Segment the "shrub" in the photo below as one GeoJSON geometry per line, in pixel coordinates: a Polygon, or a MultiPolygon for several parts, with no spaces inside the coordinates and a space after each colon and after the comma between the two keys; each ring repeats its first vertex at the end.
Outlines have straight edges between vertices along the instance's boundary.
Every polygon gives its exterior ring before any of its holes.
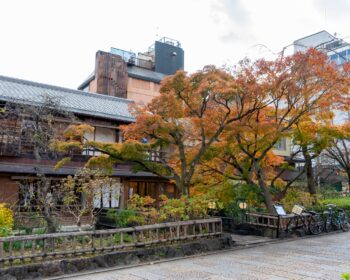
{"type": "Polygon", "coordinates": [[[124,209],[119,211],[113,210],[115,209],[110,209],[107,214],[107,217],[114,220],[118,227],[126,227],[133,223],[135,219],[133,218],[137,215],[136,214],[135,210],[131,209],[124,209]]]}
{"type": "MultiPolygon", "coordinates": [[[[130,234],[124,233],[123,236],[123,242],[127,243],[131,243],[133,241],[132,236],[128,235],[130,234]]],[[[116,233],[114,236],[114,242],[117,243],[121,243],[121,235],[120,233],[116,233]]]]}
{"type": "Polygon", "coordinates": [[[13,214],[11,210],[4,204],[0,204],[0,237],[5,237],[11,235],[14,221],[13,220],[13,214]]]}
{"type": "Polygon", "coordinates": [[[118,227],[123,227],[148,224],[152,224],[171,221],[183,221],[191,219],[198,219],[208,217],[208,203],[213,201],[201,195],[190,198],[184,196],[177,199],[169,199],[164,195],[161,194],[157,209],[154,205],[156,200],[150,197],[141,197],[138,195],[134,195],[129,199],[128,208],[120,211],[110,210],[107,215],[110,218],[114,220],[118,227]]]}
{"type": "Polygon", "coordinates": [[[13,214],[11,210],[7,207],[5,206],[7,205],[3,204],[4,203],[0,204],[0,227],[6,227],[12,229],[13,227],[13,214]]]}
{"type": "Polygon", "coordinates": [[[304,206],[306,208],[313,208],[313,202],[316,200],[307,192],[305,192],[296,188],[292,188],[287,191],[287,193],[283,199],[281,200],[281,204],[283,205],[287,212],[289,212],[292,210],[293,206],[297,204],[300,205],[304,206]]]}
{"type": "Polygon", "coordinates": [[[187,209],[188,213],[188,216],[192,219],[204,218],[208,216],[208,206],[210,202],[214,202],[215,204],[215,201],[212,201],[204,196],[194,196],[196,197],[189,198],[188,201],[187,209]]]}
{"type": "Polygon", "coordinates": [[[335,204],[336,206],[345,210],[348,216],[350,216],[350,197],[339,197],[335,198],[331,198],[319,200],[317,205],[316,207],[318,211],[322,211],[326,209],[325,205],[330,204],[335,204]]]}
{"type": "Polygon", "coordinates": [[[343,280],[350,280],[350,273],[343,273],[341,276],[343,280]]]}
{"type": "Polygon", "coordinates": [[[0,227],[0,237],[6,237],[11,235],[12,234],[12,230],[10,228],[6,227],[0,227]]]}
{"type": "Polygon", "coordinates": [[[186,207],[187,197],[182,197],[179,199],[163,199],[163,200],[160,206],[159,212],[161,217],[166,221],[172,221],[189,220],[189,216],[186,212],[186,207]]]}

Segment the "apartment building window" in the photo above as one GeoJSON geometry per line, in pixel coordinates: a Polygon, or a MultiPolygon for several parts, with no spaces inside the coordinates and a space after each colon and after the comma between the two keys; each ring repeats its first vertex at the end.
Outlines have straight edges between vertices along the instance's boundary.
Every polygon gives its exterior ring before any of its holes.
{"type": "Polygon", "coordinates": [[[287,150],[287,143],[286,138],[281,138],[275,145],[275,149],[278,150],[283,151],[287,150]]]}

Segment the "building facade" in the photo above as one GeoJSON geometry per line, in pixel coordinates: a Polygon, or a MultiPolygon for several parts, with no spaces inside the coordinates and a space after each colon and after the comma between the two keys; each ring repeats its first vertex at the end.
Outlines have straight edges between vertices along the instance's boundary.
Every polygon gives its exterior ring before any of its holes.
{"type": "MultiPolygon", "coordinates": [[[[337,66],[341,66],[346,63],[350,62],[350,44],[343,39],[337,37],[324,30],[299,39],[293,42],[294,48],[294,52],[305,51],[309,48],[315,48],[322,51],[326,53],[330,60],[330,61],[334,62],[337,66]]],[[[345,122],[350,121],[350,110],[347,112],[337,110],[335,113],[334,124],[341,124],[345,122]]]]}
{"type": "Polygon", "coordinates": [[[175,40],[164,37],[155,43],[144,52],[138,54],[131,52],[115,48],[111,48],[110,52],[99,51],[96,53],[95,68],[93,72],[77,89],[92,93],[96,93],[123,98],[130,99],[137,103],[146,104],[153,98],[159,94],[160,84],[161,80],[167,75],[172,75],[178,70],[184,70],[184,52],[179,42],[175,40]]]}
{"type": "MultiPolygon", "coordinates": [[[[346,63],[350,62],[350,44],[343,39],[337,37],[336,34],[333,35],[324,30],[319,32],[318,32],[299,39],[293,42],[294,48],[294,52],[305,51],[310,48],[315,48],[326,53],[331,62],[333,62],[339,67],[346,63]]],[[[343,175],[341,169],[337,163],[329,159],[326,154],[322,153],[314,162],[314,171],[317,178],[317,183],[320,185],[329,186],[339,191],[340,189],[348,190],[349,188],[347,181],[343,175]]],[[[350,121],[350,110],[347,111],[333,110],[334,116],[333,123],[336,125],[340,125],[350,121]]]]}
{"type": "MultiPolygon", "coordinates": [[[[54,133],[60,135],[71,124],[85,123],[94,127],[94,132],[86,137],[97,141],[113,143],[121,141],[118,125],[131,123],[135,120],[130,114],[128,108],[132,101],[122,98],[100,94],[95,94],[12,78],[0,76],[0,198],[0,203],[8,203],[13,206],[19,207],[28,206],[35,208],[35,195],[38,179],[38,173],[44,174],[53,184],[70,175],[74,175],[77,171],[82,168],[90,156],[94,155],[94,151],[79,151],[72,155],[72,162],[59,169],[55,170],[54,166],[64,155],[45,150],[38,146],[33,145],[33,139],[38,136],[35,132],[35,119],[31,113],[14,114],[10,113],[9,105],[14,106],[39,108],[48,100],[58,100],[61,111],[70,113],[75,118],[66,118],[60,113],[56,114],[54,121],[54,133]]],[[[143,196],[148,195],[156,199],[161,192],[171,197],[176,196],[175,187],[166,180],[148,172],[140,172],[134,173],[130,164],[123,163],[115,165],[112,171],[111,180],[109,184],[101,187],[100,193],[95,196],[94,207],[99,208],[123,208],[130,196],[136,193],[143,196]]],[[[52,190],[52,199],[59,199],[59,194],[52,190]]],[[[155,160],[154,156],[149,160],[155,160]]]]}

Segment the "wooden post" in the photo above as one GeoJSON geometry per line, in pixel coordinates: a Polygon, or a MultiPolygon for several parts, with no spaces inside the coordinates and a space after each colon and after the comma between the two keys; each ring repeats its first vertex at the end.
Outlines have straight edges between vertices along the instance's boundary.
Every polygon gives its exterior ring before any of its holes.
{"type": "Polygon", "coordinates": [[[123,245],[124,243],[123,236],[123,232],[120,232],[120,244],[123,245]]]}
{"type": "Polygon", "coordinates": [[[24,259],[25,251],[24,250],[25,246],[25,242],[27,241],[24,240],[22,241],[21,241],[20,256],[21,257],[24,259]]]}
{"type": "Polygon", "coordinates": [[[103,236],[101,233],[99,236],[100,246],[100,248],[103,248],[103,236]]]}

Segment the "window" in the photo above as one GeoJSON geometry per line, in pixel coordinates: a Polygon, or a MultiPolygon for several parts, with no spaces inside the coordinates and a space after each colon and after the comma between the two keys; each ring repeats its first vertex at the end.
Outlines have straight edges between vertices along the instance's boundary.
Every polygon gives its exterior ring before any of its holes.
{"type": "MultiPolygon", "coordinates": [[[[86,133],[84,136],[87,141],[97,141],[105,143],[114,143],[119,142],[119,134],[117,130],[116,129],[100,127],[95,127],[94,131],[91,133],[86,133]]],[[[100,152],[98,152],[91,150],[84,150],[82,155],[86,155],[95,156],[100,155],[100,152]]]]}
{"type": "Polygon", "coordinates": [[[153,198],[157,198],[157,187],[158,189],[157,183],[153,182],[152,182],[132,181],[130,182],[129,183],[129,199],[133,194],[137,194],[143,197],[145,196],[149,196],[153,198]]]}
{"type": "Polygon", "coordinates": [[[283,151],[287,150],[287,143],[286,138],[281,138],[275,145],[275,149],[278,150],[283,151]]]}
{"type": "Polygon", "coordinates": [[[112,179],[111,181],[101,186],[94,196],[94,208],[119,208],[120,204],[121,191],[122,185],[120,181],[120,179],[112,179]]]}

